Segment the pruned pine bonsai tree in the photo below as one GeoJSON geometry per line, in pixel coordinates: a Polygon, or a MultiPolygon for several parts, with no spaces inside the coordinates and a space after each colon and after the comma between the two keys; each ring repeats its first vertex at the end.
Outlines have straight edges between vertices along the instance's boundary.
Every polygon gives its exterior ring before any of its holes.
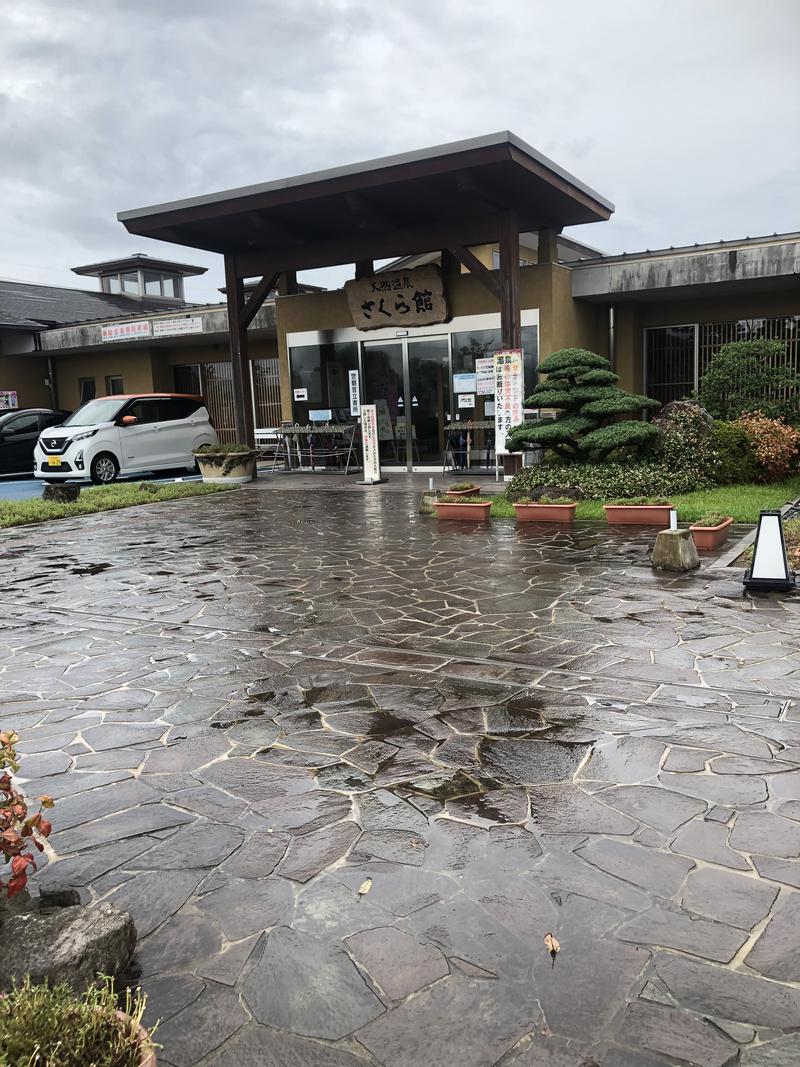
{"type": "Polygon", "coordinates": [[[536,370],[547,378],[538,382],[525,406],[558,410],[556,420],[518,425],[509,430],[507,446],[512,452],[539,446],[550,450],[564,460],[603,460],[618,450],[637,454],[659,435],[658,428],[640,418],[645,410],[660,408],[660,403],[645,396],[630,393],[616,386],[619,378],[611,369],[607,359],[585,349],[571,348],[555,352],[541,361],[536,370]]]}

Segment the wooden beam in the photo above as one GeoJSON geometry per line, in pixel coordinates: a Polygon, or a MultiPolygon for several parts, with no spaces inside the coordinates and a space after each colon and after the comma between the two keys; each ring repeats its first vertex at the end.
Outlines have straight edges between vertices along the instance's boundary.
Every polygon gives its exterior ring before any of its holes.
{"type": "Polygon", "coordinates": [[[521,347],[521,319],[519,289],[519,218],[515,212],[507,212],[502,219],[500,236],[501,336],[503,345],[512,349],[521,347]]]}
{"type": "Polygon", "coordinates": [[[475,275],[496,299],[501,300],[501,284],[496,272],[490,270],[475,256],[469,248],[461,246],[452,249],[452,254],[467,268],[470,273],[475,275]]]}
{"type": "Polygon", "coordinates": [[[231,356],[235,430],[236,440],[251,447],[255,446],[251,379],[248,353],[247,330],[242,321],[245,304],[242,278],[237,272],[235,258],[230,255],[225,255],[226,296],[227,302],[229,338],[231,356]]]}
{"type": "Polygon", "coordinates": [[[277,272],[272,274],[265,274],[247,299],[240,312],[239,323],[241,329],[246,330],[253,320],[271,291],[275,288],[279,276],[277,272]]]}
{"type": "Polygon", "coordinates": [[[375,272],[374,269],[374,261],[371,259],[366,259],[355,262],[355,278],[356,280],[373,276],[375,272]]]}
{"type": "Polygon", "coordinates": [[[450,249],[442,249],[440,253],[442,276],[447,277],[456,276],[460,274],[461,263],[456,255],[450,249]]]}
{"type": "Polygon", "coordinates": [[[397,222],[386,213],[380,211],[364,196],[354,192],[349,192],[344,195],[344,199],[347,209],[354,219],[358,228],[362,230],[369,228],[376,230],[389,230],[397,228],[397,222]]]}
{"type": "Polygon", "coordinates": [[[307,243],[302,245],[267,246],[238,254],[236,260],[238,273],[245,278],[263,274],[270,270],[305,270],[357,262],[361,260],[384,258],[416,254],[423,250],[489,243],[498,240],[502,218],[495,214],[476,217],[438,226],[425,225],[366,235],[352,234],[347,237],[307,243]]]}
{"type": "Polygon", "coordinates": [[[278,292],[280,296],[288,296],[297,294],[298,290],[296,272],[294,271],[284,271],[278,277],[278,292]]]}

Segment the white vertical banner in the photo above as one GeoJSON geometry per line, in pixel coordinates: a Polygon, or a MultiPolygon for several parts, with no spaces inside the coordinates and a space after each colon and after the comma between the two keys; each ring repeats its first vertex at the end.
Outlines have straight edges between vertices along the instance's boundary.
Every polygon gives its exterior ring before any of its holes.
{"type": "Polygon", "coordinates": [[[376,404],[368,404],[360,406],[363,456],[364,483],[370,484],[382,481],[381,477],[377,413],[376,404]]]}
{"type": "Polygon", "coordinates": [[[523,351],[519,349],[499,351],[494,354],[495,397],[495,447],[497,456],[507,454],[506,436],[510,428],[523,422],[524,381],[523,374],[523,351]]]}
{"type": "Polygon", "coordinates": [[[356,368],[348,371],[349,381],[350,413],[351,417],[358,417],[360,413],[360,397],[359,372],[356,368]]]}

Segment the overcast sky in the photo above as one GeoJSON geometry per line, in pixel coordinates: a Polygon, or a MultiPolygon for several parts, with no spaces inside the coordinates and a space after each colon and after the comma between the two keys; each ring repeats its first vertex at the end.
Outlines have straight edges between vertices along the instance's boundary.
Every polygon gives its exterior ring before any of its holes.
{"type": "Polygon", "coordinates": [[[800,0],[382,0],[25,0],[0,7],[0,277],[82,286],[69,267],[142,250],[209,266],[209,275],[187,282],[189,298],[211,299],[222,282],[221,257],[130,237],[116,219],[116,211],[334,166],[509,128],[616,204],[612,221],[570,231],[610,253],[800,229],[800,0]]]}

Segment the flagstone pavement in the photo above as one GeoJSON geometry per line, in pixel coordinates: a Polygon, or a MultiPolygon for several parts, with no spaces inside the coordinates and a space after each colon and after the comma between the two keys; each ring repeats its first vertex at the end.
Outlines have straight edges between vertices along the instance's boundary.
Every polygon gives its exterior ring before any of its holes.
{"type": "Polygon", "coordinates": [[[416,515],[414,493],[284,492],[269,482],[254,489],[5,532],[0,550],[0,578],[6,590],[0,645],[0,727],[19,731],[25,791],[55,796],[51,863],[38,875],[131,911],[139,932],[135,969],[158,1029],[160,1067],[367,1067],[489,1067],[611,1067],[796,1065],[800,1053],[800,599],[743,596],[740,573],[707,568],[688,576],[654,575],[646,561],[653,533],[585,523],[568,530],[449,524],[416,515]],[[554,959],[543,942],[549,932],[561,943],[554,959]]]}

